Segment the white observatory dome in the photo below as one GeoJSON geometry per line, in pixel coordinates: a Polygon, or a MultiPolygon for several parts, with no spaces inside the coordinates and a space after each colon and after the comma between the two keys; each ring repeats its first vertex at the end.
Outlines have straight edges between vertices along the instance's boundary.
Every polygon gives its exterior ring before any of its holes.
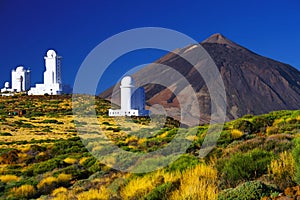
{"type": "Polygon", "coordinates": [[[47,57],[56,57],[56,52],[53,50],[48,50],[47,53],[47,57]]]}
{"type": "Polygon", "coordinates": [[[134,81],[132,77],[130,76],[125,76],[121,81],[121,86],[134,86],[134,81]]]}
{"type": "Polygon", "coordinates": [[[22,66],[20,66],[16,68],[16,71],[19,72],[23,72],[24,71],[24,67],[22,66]]]}
{"type": "Polygon", "coordinates": [[[6,88],[10,88],[10,83],[9,82],[5,82],[4,87],[6,88]]]}

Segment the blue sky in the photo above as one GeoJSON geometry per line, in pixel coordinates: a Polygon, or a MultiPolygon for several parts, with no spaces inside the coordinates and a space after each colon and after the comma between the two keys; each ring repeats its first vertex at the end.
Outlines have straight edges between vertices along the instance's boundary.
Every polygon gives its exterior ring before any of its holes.
{"type": "MultiPolygon", "coordinates": [[[[137,0],[127,1],[105,1],[101,0],[95,1],[73,0],[75,1],[54,0],[50,1],[32,0],[25,1],[21,0],[0,0],[0,70],[0,87],[4,86],[4,81],[10,81],[10,70],[19,65],[23,65],[32,69],[32,84],[42,82],[44,67],[44,62],[43,58],[47,50],[53,48],[63,57],[63,79],[65,83],[72,85],[80,65],[91,50],[101,42],[113,35],[129,29],[141,27],[162,27],[177,30],[200,42],[215,33],[219,33],[261,55],[289,64],[300,70],[300,12],[300,4],[298,0],[276,1],[260,1],[256,0],[248,1],[237,0],[225,1],[184,1],[180,0],[164,1],[153,0],[149,1],[137,0]]],[[[166,53],[156,50],[134,52],[121,57],[108,68],[108,76],[101,81],[100,91],[112,85],[128,70],[135,66],[154,61],[166,53]]]]}

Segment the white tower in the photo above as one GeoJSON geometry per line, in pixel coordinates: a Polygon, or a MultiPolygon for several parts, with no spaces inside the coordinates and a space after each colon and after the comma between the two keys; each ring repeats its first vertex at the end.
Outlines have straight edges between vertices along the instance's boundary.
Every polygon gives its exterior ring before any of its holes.
{"type": "Polygon", "coordinates": [[[30,95],[42,95],[46,94],[53,95],[58,95],[62,93],[62,89],[61,68],[61,63],[62,57],[57,55],[55,51],[53,50],[48,50],[46,56],[44,57],[45,61],[45,67],[46,69],[44,73],[44,83],[42,84],[36,84],[36,87],[32,87],[28,93],[30,95]]]}
{"type": "Polygon", "coordinates": [[[131,104],[132,103],[131,98],[135,87],[134,85],[134,81],[131,76],[126,76],[122,79],[120,88],[121,92],[121,110],[127,111],[125,110],[130,110],[132,109],[131,104]]]}
{"type": "Polygon", "coordinates": [[[135,86],[133,78],[129,76],[125,76],[121,81],[120,89],[121,97],[121,108],[122,109],[118,110],[109,109],[109,116],[145,116],[149,115],[149,111],[145,109],[145,101],[144,88],[140,87],[136,89],[135,86]]]}
{"type": "Polygon", "coordinates": [[[30,70],[25,70],[23,66],[20,66],[15,69],[17,70],[12,70],[11,74],[12,78],[12,90],[17,92],[28,91],[30,87],[30,70]]]}
{"type": "Polygon", "coordinates": [[[61,84],[61,61],[62,57],[57,55],[55,51],[53,50],[48,50],[47,55],[48,56],[44,57],[46,70],[44,73],[44,84],[46,85],[61,84]]]}

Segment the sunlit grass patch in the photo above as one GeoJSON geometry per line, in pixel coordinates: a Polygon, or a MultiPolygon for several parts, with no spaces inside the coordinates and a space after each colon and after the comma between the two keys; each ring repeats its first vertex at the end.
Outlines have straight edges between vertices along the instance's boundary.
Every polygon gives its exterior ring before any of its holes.
{"type": "Polygon", "coordinates": [[[0,181],[6,183],[13,181],[19,181],[21,178],[15,175],[1,175],[0,177],[0,181]]]}
{"type": "Polygon", "coordinates": [[[94,199],[101,200],[105,200],[109,199],[109,193],[105,187],[101,187],[98,189],[91,189],[88,191],[83,192],[77,195],[78,199],[79,200],[96,200],[94,199]]]}
{"type": "Polygon", "coordinates": [[[24,198],[29,198],[33,197],[36,193],[36,191],[34,187],[35,186],[29,185],[23,185],[19,187],[15,187],[10,190],[10,196],[12,197],[16,197],[21,199],[24,198]]]}

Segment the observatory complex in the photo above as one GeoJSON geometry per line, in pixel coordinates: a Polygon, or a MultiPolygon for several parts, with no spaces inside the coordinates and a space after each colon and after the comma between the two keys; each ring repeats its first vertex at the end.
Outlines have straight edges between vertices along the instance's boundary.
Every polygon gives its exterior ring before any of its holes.
{"type": "Polygon", "coordinates": [[[36,86],[31,88],[28,92],[29,95],[42,95],[46,94],[53,95],[58,95],[62,93],[62,89],[61,68],[61,61],[62,57],[57,55],[55,51],[53,50],[48,50],[48,51],[45,58],[44,56],[46,70],[44,73],[44,83],[42,84],[36,84],[36,86]]]}
{"type": "Polygon", "coordinates": [[[11,87],[9,82],[5,82],[4,87],[1,91],[2,95],[13,95],[17,92],[26,92],[30,95],[42,95],[46,94],[53,95],[58,95],[63,93],[63,91],[69,93],[70,89],[65,86],[64,87],[62,83],[61,72],[61,61],[62,57],[57,55],[54,50],[48,50],[46,56],[44,57],[45,61],[45,67],[46,69],[44,73],[44,82],[41,84],[37,84],[33,87],[30,88],[31,82],[30,83],[31,77],[31,71],[26,69],[22,66],[17,67],[16,70],[12,70],[11,75],[11,87]]]}
{"type": "Polygon", "coordinates": [[[125,76],[121,81],[120,89],[121,91],[121,109],[116,110],[110,109],[109,110],[109,116],[148,116],[149,114],[149,110],[145,110],[145,95],[144,88],[142,87],[135,88],[137,87],[135,87],[133,78],[129,76],[125,76]]]}
{"type": "Polygon", "coordinates": [[[11,75],[11,82],[12,84],[10,88],[10,82],[5,82],[4,87],[5,88],[1,89],[1,92],[21,92],[28,91],[30,88],[30,70],[26,70],[23,66],[20,66],[15,69],[12,70],[11,75]]]}

